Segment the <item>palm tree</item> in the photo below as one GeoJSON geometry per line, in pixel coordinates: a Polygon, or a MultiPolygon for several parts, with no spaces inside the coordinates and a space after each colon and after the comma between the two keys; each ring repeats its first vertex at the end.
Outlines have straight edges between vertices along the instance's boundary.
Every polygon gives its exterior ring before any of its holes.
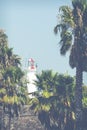
{"type": "Polygon", "coordinates": [[[60,47],[60,51],[61,55],[65,55],[68,50],[70,50],[70,52],[69,63],[72,68],[76,68],[76,80],[75,97],[75,106],[76,110],[75,114],[76,118],[76,130],[80,130],[81,129],[82,115],[82,85],[83,75],[83,71],[87,71],[87,4],[86,0],[72,0],[72,4],[73,8],[71,8],[68,6],[64,6],[60,7],[60,21],[54,29],[56,35],[59,30],[61,39],[59,43],[61,48],[60,47]]]}
{"type": "Polygon", "coordinates": [[[42,71],[41,73],[36,75],[37,79],[35,82],[36,86],[37,86],[37,90],[38,90],[36,93],[36,98],[35,98],[31,100],[32,108],[34,108],[34,111],[38,113],[38,117],[44,127],[48,130],[50,129],[51,130],[50,121],[49,113],[51,106],[51,102],[50,98],[54,95],[52,94],[55,93],[55,89],[57,85],[58,82],[56,82],[57,80],[57,73],[53,73],[52,70],[45,70],[47,71],[42,71]]]}
{"type": "Polygon", "coordinates": [[[24,74],[24,73],[21,68],[21,64],[19,56],[14,54],[12,48],[9,48],[8,43],[8,41],[7,36],[3,30],[0,30],[0,106],[2,106],[3,110],[2,108],[2,112],[3,116],[2,114],[1,120],[3,120],[2,117],[5,118],[4,114],[6,111],[4,110],[8,110],[9,122],[9,130],[10,128],[10,123],[11,119],[14,115],[18,116],[18,111],[19,105],[26,102],[27,98],[26,93],[26,89],[27,88],[24,84],[23,78],[24,74]],[[18,90],[21,88],[25,88],[25,89],[24,89],[20,91],[18,90]],[[20,94],[22,95],[20,99],[20,94]]]}
{"type": "MultiPolygon", "coordinates": [[[[46,70],[41,72],[43,73],[37,74],[37,81],[35,82],[38,89],[37,96],[36,98],[32,99],[31,103],[33,103],[32,108],[34,108],[35,112],[38,112],[38,116],[40,121],[41,121],[42,125],[45,125],[46,128],[52,130],[50,129],[54,130],[55,128],[55,130],[59,128],[60,129],[62,129],[63,126],[64,128],[69,121],[68,120],[70,113],[74,112],[74,109],[71,109],[71,108],[73,101],[73,94],[74,78],[73,78],[68,75],[64,75],[56,73],[55,73],[51,70],[46,70]],[[64,121],[66,117],[67,119],[66,124],[64,121]]],[[[70,121],[72,122],[73,120],[71,119],[70,121]]],[[[66,126],[70,127],[69,125],[66,126]]]]}

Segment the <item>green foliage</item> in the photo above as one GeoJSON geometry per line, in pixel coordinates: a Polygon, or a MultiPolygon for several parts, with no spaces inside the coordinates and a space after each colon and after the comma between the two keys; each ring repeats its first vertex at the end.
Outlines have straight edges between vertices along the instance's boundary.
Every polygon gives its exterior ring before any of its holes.
{"type": "Polygon", "coordinates": [[[83,103],[83,107],[87,108],[87,97],[84,97],[82,101],[83,103]]]}
{"type": "Polygon", "coordinates": [[[79,60],[81,60],[80,65],[81,63],[80,67],[82,64],[82,69],[83,71],[87,71],[87,43],[86,45],[87,39],[87,19],[86,21],[87,17],[87,1],[85,0],[72,0],[72,2],[73,8],[72,8],[68,6],[61,6],[59,9],[59,14],[58,19],[59,17],[58,21],[59,20],[58,24],[55,26],[54,30],[55,34],[57,34],[59,30],[60,35],[60,39],[61,38],[59,43],[60,45],[60,53],[63,55],[65,55],[69,49],[70,51],[71,49],[70,54],[69,61],[70,65],[72,68],[76,67],[77,63],[78,65],[79,60]],[[77,44],[78,42],[78,46],[77,44]]]}
{"type": "MultiPolygon", "coordinates": [[[[61,130],[63,125],[65,129],[66,130],[71,128],[74,129],[75,121],[76,120],[75,115],[75,101],[74,97],[75,93],[75,78],[70,76],[67,74],[61,74],[55,73],[51,70],[46,70],[48,71],[42,71],[42,73],[38,74],[37,73],[37,78],[36,85],[38,89],[37,95],[36,98],[31,99],[30,101],[31,109],[34,109],[35,113],[38,113],[38,117],[41,122],[47,129],[54,130],[59,128],[61,130]],[[47,124],[48,121],[48,126],[47,124]]],[[[83,107],[86,108],[87,108],[87,87],[85,86],[83,86],[83,107]]]]}
{"type": "Polygon", "coordinates": [[[4,114],[5,112],[7,113],[8,111],[9,117],[13,117],[16,113],[16,116],[18,116],[19,110],[19,106],[20,106],[26,103],[27,101],[27,84],[25,82],[26,79],[24,77],[24,73],[21,68],[21,64],[20,60],[21,60],[19,56],[14,54],[12,48],[9,48],[8,43],[8,38],[4,31],[2,30],[0,30],[0,104],[3,108],[4,114]]]}
{"type": "MultiPolygon", "coordinates": [[[[82,91],[83,73],[85,71],[87,71],[87,0],[72,0],[72,8],[68,6],[64,6],[60,7],[59,12],[59,16],[60,20],[58,19],[59,20],[58,23],[54,29],[54,32],[57,34],[59,30],[60,39],[60,43],[59,41],[60,47],[60,54],[65,55],[70,49],[69,63],[71,67],[72,68],[76,68],[76,80],[75,97],[75,106],[76,126],[76,130],[79,130],[83,128],[82,124],[81,126],[82,118],[82,101],[83,103],[83,104],[86,108],[86,97],[83,98],[83,102],[82,99],[82,91]]],[[[60,92],[62,92],[61,89],[64,86],[60,87],[60,92]]],[[[63,93],[62,93],[63,95],[65,94],[63,93]]],[[[70,98],[70,95],[69,96],[70,98]]]]}
{"type": "MultiPolygon", "coordinates": [[[[76,120],[75,119],[74,111],[74,107],[72,107],[74,103],[74,86],[75,86],[74,82],[74,78],[70,76],[65,74],[61,74],[55,73],[51,70],[46,70],[48,71],[42,71],[42,73],[38,74],[37,73],[37,78],[36,85],[38,89],[37,95],[36,98],[31,99],[31,108],[34,109],[35,112],[38,112],[39,120],[40,118],[41,123],[45,125],[46,128],[48,128],[52,129],[54,125],[57,130],[60,126],[60,124],[64,125],[64,122],[65,118],[69,118],[71,112],[72,121],[76,120]],[[49,122],[48,125],[46,124],[47,120],[49,122]],[[43,113],[45,114],[47,115],[43,115],[43,113]],[[42,119],[43,117],[44,119],[44,120],[42,119]]],[[[66,122],[68,122],[67,120],[66,122]]],[[[66,123],[65,124],[66,126],[66,123]]]]}
{"type": "Polygon", "coordinates": [[[83,86],[83,97],[82,101],[84,109],[85,108],[87,108],[87,86],[83,86]]]}

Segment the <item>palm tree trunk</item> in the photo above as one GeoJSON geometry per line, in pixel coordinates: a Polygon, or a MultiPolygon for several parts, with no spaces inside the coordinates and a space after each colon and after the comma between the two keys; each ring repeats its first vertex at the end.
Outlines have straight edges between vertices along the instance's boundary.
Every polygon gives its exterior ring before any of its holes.
{"type": "Polygon", "coordinates": [[[83,130],[81,129],[82,125],[82,79],[83,75],[82,70],[80,65],[81,64],[77,65],[76,70],[76,83],[75,96],[75,104],[76,102],[75,106],[76,104],[75,109],[76,123],[76,130],[83,130]]]}
{"type": "Polygon", "coordinates": [[[9,113],[9,122],[8,126],[9,130],[11,129],[11,115],[9,113]]]}

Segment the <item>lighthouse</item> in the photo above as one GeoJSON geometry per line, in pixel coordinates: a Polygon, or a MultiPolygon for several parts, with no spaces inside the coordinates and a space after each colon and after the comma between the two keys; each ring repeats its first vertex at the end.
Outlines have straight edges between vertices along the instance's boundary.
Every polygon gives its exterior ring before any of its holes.
{"type": "Polygon", "coordinates": [[[27,79],[28,83],[27,84],[28,94],[30,98],[33,98],[34,96],[34,94],[37,90],[37,86],[36,88],[35,81],[37,80],[36,76],[37,66],[36,67],[34,59],[30,58],[28,61],[28,66],[27,75],[27,79]]]}

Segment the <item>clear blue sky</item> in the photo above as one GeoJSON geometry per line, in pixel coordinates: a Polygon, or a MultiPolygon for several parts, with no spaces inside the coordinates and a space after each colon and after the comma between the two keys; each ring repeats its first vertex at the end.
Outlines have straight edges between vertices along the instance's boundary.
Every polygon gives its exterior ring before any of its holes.
{"type": "Polygon", "coordinates": [[[25,67],[27,66],[27,62],[29,58],[33,57],[38,65],[38,71],[44,70],[51,69],[60,73],[64,73],[68,71],[69,74],[74,75],[75,75],[75,69],[73,70],[69,67],[68,60],[68,55],[64,57],[59,55],[59,47],[58,45],[59,37],[55,35],[53,31],[58,19],[57,18],[58,10],[61,5],[70,5],[71,1],[72,0],[0,0],[0,28],[1,28],[5,30],[7,35],[8,35],[9,47],[12,47],[14,51],[14,53],[19,55],[22,59],[23,65],[25,67]]]}

